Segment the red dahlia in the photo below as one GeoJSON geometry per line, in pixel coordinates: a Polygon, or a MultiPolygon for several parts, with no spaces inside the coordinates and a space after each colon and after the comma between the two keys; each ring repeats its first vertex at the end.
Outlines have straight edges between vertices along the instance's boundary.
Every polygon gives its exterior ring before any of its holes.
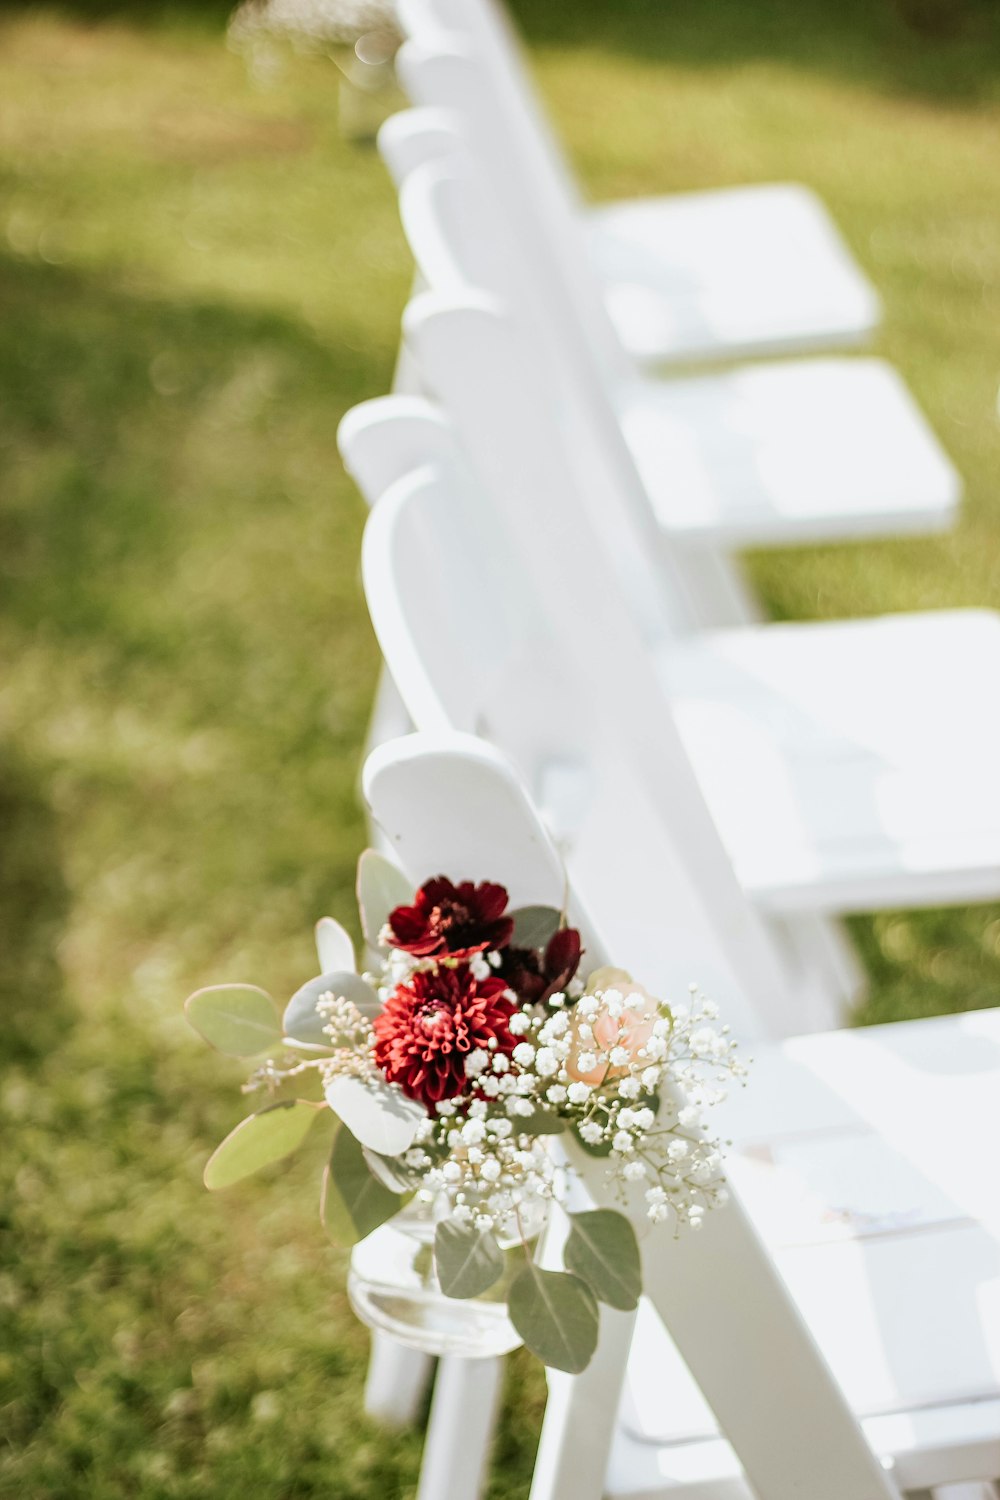
{"type": "Polygon", "coordinates": [[[577,929],[563,927],[553,934],[544,951],[508,947],[503,953],[499,972],[522,1001],[538,1004],[546,1002],[553,994],[563,991],[575,974],[582,954],[580,935],[577,929]]]}
{"type": "Polygon", "coordinates": [[[475,885],[469,880],[456,885],[444,876],[429,879],[417,892],[412,906],[398,906],[390,913],[388,924],[393,945],[417,957],[425,957],[446,953],[461,958],[483,950],[500,948],[509,942],[513,929],[512,919],[503,915],[509,899],[505,887],[487,882],[475,885]]]}
{"type": "Polygon", "coordinates": [[[507,996],[505,982],[496,976],[477,981],[466,963],[452,967],[414,972],[409,981],[398,984],[374,1022],[376,1063],[389,1081],[398,1083],[406,1094],[432,1108],[438,1101],[456,1096],[470,1086],[465,1074],[465,1058],[476,1048],[487,1048],[510,1055],[517,1041],[507,1028],[516,1007],[507,996]]]}

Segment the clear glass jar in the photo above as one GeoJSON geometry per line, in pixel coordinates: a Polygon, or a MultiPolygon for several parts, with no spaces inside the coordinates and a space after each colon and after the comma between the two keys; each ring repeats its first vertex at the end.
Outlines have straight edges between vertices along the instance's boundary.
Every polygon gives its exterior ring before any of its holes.
{"type": "MultiPolygon", "coordinates": [[[[448,1213],[447,1199],[425,1205],[414,1199],[399,1213],[353,1248],[347,1286],[348,1296],[356,1315],[372,1329],[388,1333],[397,1341],[436,1356],[452,1355],[467,1358],[485,1358],[507,1354],[523,1342],[507,1316],[506,1300],[511,1281],[525,1265],[525,1253],[520,1237],[499,1240],[506,1264],[502,1276],[487,1292],[475,1298],[457,1299],[443,1295],[434,1269],[433,1242],[437,1223],[448,1213]]],[[[532,1240],[542,1231],[547,1215],[547,1203],[534,1199],[520,1210],[526,1236],[532,1240]]]]}

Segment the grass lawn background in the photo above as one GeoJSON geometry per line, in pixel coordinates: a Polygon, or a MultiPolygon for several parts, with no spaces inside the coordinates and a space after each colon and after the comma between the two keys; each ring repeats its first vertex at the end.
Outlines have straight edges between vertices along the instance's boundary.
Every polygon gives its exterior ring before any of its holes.
{"type": "MultiPolygon", "coordinates": [[[[0,725],[0,1495],[26,1499],[385,1500],[415,1493],[419,1438],[386,1439],[360,1411],[367,1343],[342,1294],[343,1258],[323,1243],[314,1205],[323,1144],[313,1141],[284,1177],[210,1200],[199,1184],[206,1154],[239,1116],[241,1067],[209,1055],[182,1023],[181,1000],[196,985],[246,977],[284,996],[313,970],[310,924],[325,911],[351,922],[353,862],[364,837],[354,786],[377,660],[357,576],[363,505],[339,469],[334,430],[347,406],[387,389],[410,271],[387,181],[374,154],[337,138],[332,63],[294,59],[262,84],[224,47],[220,6],[88,4],[61,10],[0,4],[0,565],[3,571],[0,725]]],[[[881,348],[901,367],[968,482],[968,500],[954,536],[755,557],[752,571],[775,616],[811,618],[1000,601],[1000,426],[1000,18],[992,2],[969,0],[957,37],[921,37],[884,3],[536,0],[525,12],[542,84],[588,186],[600,197],[791,177],[820,190],[886,300],[881,348]]],[[[874,982],[863,1020],[933,1013],[1000,999],[1000,913],[984,909],[855,921],[874,982]]],[[[539,1369],[518,1355],[490,1500],[525,1496],[543,1395],[539,1369]]]]}

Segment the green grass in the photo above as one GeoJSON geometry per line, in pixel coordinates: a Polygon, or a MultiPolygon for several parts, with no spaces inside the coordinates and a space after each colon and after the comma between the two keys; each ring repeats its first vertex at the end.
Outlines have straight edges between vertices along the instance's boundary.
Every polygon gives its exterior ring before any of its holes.
{"type": "MultiPolygon", "coordinates": [[[[387,1500],[414,1494],[420,1441],[379,1433],[360,1410],[366,1339],[345,1305],[342,1258],[323,1245],[314,1210],[319,1144],[278,1181],[210,1200],[199,1185],[206,1153],[237,1117],[239,1068],[209,1056],[181,1022],[180,1001],[197,984],[245,976],[284,995],[311,971],[310,923],[326,910],[350,920],[352,864],[364,836],[354,783],[377,662],[357,577],[363,506],[341,474],[333,435],[346,407],[387,388],[410,271],[387,182],[371,152],[338,140],[331,64],[298,59],[258,86],[219,39],[217,6],[0,7],[0,551],[4,572],[0,691],[0,1119],[0,1494],[24,1500],[243,1500],[387,1500]]],[[[998,603],[1000,304],[997,29],[991,4],[969,0],[958,36],[931,40],[905,29],[894,8],[775,0],[719,4],[541,0],[529,8],[544,86],[590,186],[601,196],[772,178],[802,178],[822,191],[887,300],[883,349],[901,366],[968,481],[968,502],[954,537],[757,557],[753,574],[777,617],[821,617],[909,607],[998,603]]],[[[1000,974],[1000,914],[982,909],[855,922],[874,981],[865,1020],[997,1003],[1000,974]]],[[[525,1495],[543,1396],[538,1370],[517,1359],[490,1500],[525,1495]]]]}

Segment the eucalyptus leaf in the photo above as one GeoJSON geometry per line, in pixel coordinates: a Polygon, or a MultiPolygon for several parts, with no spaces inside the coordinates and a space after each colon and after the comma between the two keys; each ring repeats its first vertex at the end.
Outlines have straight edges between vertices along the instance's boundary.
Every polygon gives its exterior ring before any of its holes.
{"type": "Polygon", "coordinates": [[[348,1247],[364,1238],[399,1211],[404,1200],[401,1195],[391,1192],[370,1172],[360,1145],[348,1129],[341,1124],[337,1129],[324,1175],[321,1200],[321,1219],[330,1237],[338,1244],[348,1247]]]}
{"type": "Polygon", "coordinates": [[[444,1220],[437,1226],[434,1243],[435,1265],[442,1292],[450,1298],[463,1299],[476,1297],[487,1291],[502,1275],[504,1268],[503,1255],[492,1233],[450,1220],[444,1220]]]}
{"type": "Polygon", "coordinates": [[[351,971],[339,970],[318,976],[303,985],[292,997],[285,1009],[283,1023],[286,1036],[299,1042],[326,1048],[330,1048],[330,1039],[323,1030],[327,1022],[316,1010],[317,1001],[327,993],[348,999],[365,1015],[372,1019],[381,1008],[376,992],[368,983],[351,971]]]}
{"type": "Polygon", "coordinates": [[[595,1144],[587,1142],[579,1132],[578,1128],[574,1125],[573,1134],[577,1144],[584,1153],[595,1158],[606,1158],[611,1154],[612,1144],[610,1140],[603,1138],[595,1144]]]}
{"type": "Polygon", "coordinates": [[[255,1056],[280,1042],[282,1037],[280,1017],[276,1003],[265,991],[255,986],[230,984],[203,988],[192,994],[185,1002],[185,1014],[190,1025],[211,1045],[224,1054],[237,1057],[255,1056]]]}
{"type": "Polygon", "coordinates": [[[532,1136],[547,1135],[557,1135],[563,1133],[567,1127],[567,1122],[552,1110],[539,1107],[531,1115],[514,1117],[512,1121],[515,1132],[532,1136]]]}
{"type": "Polygon", "coordinates": [[[352,940],[346,930],[332,917],[323,917],[315,926],[316,946],[321,972],[348,971],[356,971],[356,964],[352,940]]]}
{"type": "Polygon", "coordinates": [[[544,950],[552,936],[562,926],[562,914],[555,908],[541,905],[519,908],[510,914],[513,920],[514,926],[511,942],[511,947],[537,950],[544,950]]]}
{"type": "Polygon", "coordinates": [[[571,1231],[564,1248],[563,1258],[566,1269],[584,1280],[598,1299],[613,1308],[629,1312],[637,1307],[642,1287],[640,1252],[632,1225],[624,1215],[614,1210],[599,1209],[570,1215],[571,1231]]]}
{"type": "Polygon", "coordinates": [[[533,1262],[513,1280],[508,1299],[508,1315],[527,1348],[547,1365],[574,1374],[582,1372],[589,1363],[598,1343],[599,1311],[597,1301],[585,1282],[571,1273],[542,1270],[533,1262]]]}
{"type": "Polygon", "coordinates": [[[302,1100],[287,1100],[270,1105],[241,1122],[215,1150],[205,1167],[204,1180],[206,1187],[213,1191],[230,1186],[270,1164],[285,1157],[298,1148],[322,1110],[322,1105],[302,1100]]]}
{"type": "Polygon", "coordinates": [[[412,1192],[419,1183],[420,1174],[408,1168],[399,1158],[386,1156],[372,1150],[366,1146],[362,1146],[362,1154],[371,1173],[390,1191],[399,1194],[412,1192]]]}
{"type": "Polygon", "coordinates": [[[335,1077],[326,1085],[325,1096],[330,1106],[361,1144],[383,1156],[398,1157],[412,1145],[420,1125],[428,1118],[424,1107],[381,1080],[369,1082],[352,1076],[335,1077]]]}
{"type": "Polygon", "coordinates": [[[379,942],[379,936],[392,910],[401,905],[411,905],[414,895],[413,886],[396,865],[374,850],[365,850],[359,858],[357,880],[357,895],[363,931],[367,942],[376,951],[385,946],[379,942]]]}

